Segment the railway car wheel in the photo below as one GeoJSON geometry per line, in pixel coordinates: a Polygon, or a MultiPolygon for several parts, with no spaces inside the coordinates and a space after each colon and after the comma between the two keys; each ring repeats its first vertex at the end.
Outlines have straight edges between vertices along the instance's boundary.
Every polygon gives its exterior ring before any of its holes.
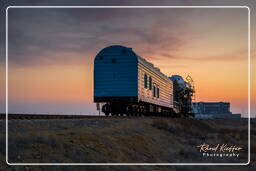
{"type": "Polygon", "coordinates": [[[134,115],[137,116],[139,115],[139,107],[135,106],[134,109],[134,115]]]}
{"type": "Polygon", "coordinates": [[[147,115],[147,111],[145,107],[143,107],[143,115],[146,116],[147,115]]]}
{"type": "Polygon", "coordinates": [[[128,105],[126,109],[126,114],[127,116],[131,116],[132,114],[132,106],[128,105]]]}

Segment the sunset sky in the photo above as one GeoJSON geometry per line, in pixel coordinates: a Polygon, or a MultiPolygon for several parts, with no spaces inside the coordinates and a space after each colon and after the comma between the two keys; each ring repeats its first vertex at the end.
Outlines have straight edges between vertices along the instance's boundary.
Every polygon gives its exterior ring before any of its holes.
{"type": "MultiPolygon", "coordinates": [[[[110,45],[122,45],[130,47],[140,56],[151,62],[167,75],[179,74],[185,77],[189,75],[194,79],[196,90],[196,101],[211,101],[215,102],[222,101],[231,103],[231,109],[233,113],[242,113],[247,117],[248,79],[248,8],[224,9],[98,9],[88,9],[84,8],[76,9],[18,9],[12,8],[8,10],[9,20],[9,57],[9,112],[28,113],[63,113],[90,114],[97,113],[96,106],[93,102],[93,61],[96,54],[103,48],[110,45]]],[[[251,55],[255,55],[254,49],[251,55]]]]}

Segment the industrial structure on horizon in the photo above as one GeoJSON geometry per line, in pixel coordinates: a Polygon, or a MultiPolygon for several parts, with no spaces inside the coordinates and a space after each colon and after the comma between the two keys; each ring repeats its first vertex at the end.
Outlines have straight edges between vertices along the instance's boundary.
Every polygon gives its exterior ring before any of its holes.
{"type": "Polygon", "coordinates": [[[232,114],[232,112],[230,110],[230,103],[228,102],[196,102],[192,103],[193,112],[195,113],[195,117],[198,118],[220,118],[235,119],[239,119],[241,118],[241,114],[232,114]]]}

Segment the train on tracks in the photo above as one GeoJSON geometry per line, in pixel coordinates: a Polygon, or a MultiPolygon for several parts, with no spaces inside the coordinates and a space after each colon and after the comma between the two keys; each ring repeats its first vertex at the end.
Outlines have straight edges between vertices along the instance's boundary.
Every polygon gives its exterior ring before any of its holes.
{"type": "Polygon", "coordinates": [[[192,111],[192,99],[195,92],[192,79],[189,75],[186,79],[178,75],[173,75],[169,77],[162,73],[159,68],[155,67],[154,65],[138,55],[130,48],[118,45],[112,45],[114,46],[109,46],[101,50],[96,56],[94,60],[94,102],[97,103],[98,109],[102,111],[107,116],[111,115],[114,116],[120,115],[133,116],[171,116],[175,117],[184,116],[188,117],[194,115],[192,111]]]}

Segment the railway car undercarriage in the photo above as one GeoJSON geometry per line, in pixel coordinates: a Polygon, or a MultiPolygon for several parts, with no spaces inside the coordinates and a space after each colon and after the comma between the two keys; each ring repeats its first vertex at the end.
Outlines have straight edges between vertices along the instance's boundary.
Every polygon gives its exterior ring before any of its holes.
{"type": "Polygon", "coordinates": [[[143,102],[133,103],[125,103],[109,102],[111,103],[107,103],[102,106],[102,112],[107,116],[125,116],[123,115],[130,116],[163,116],[177,117],[181,116],[174,112],[172,108],[168,108],[147,103],[143,102]]]}

